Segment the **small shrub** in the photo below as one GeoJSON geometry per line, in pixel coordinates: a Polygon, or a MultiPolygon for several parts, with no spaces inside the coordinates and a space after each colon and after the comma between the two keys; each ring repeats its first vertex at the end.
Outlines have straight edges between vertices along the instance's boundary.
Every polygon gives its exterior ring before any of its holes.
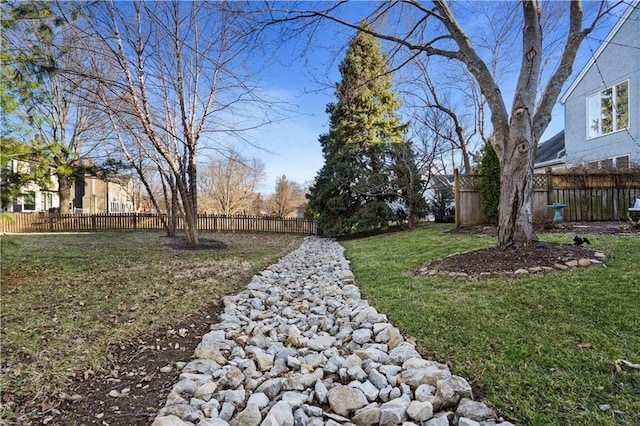
{"type": "Polygon", "coordinates": [[[428,209],[429,213],[433,214],[435,222],[442,223],[453,223],[455,220],[455,212],[454,197],[450,188],[446,187],[436,188],[428,203],[428,209]]]}
{"type": "Polygon", "coordinates": [[[532,217],[534,227],[536,231],[540,231],[552,229],[554,228],[553,219],[553,214],[549,212],[538,212],[533,214],[533,219],[532,217]]]}

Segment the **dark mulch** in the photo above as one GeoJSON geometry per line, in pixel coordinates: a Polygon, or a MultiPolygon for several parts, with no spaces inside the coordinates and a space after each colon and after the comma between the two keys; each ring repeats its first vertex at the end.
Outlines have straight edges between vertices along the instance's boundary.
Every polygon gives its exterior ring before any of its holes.
{"type": "MultiPolygon", "coordinates": [[[[553,267],[554,264],[584,258],[593,258],[594,250],[590,249],[588,245],[580,246],[573,245],[574,236],[588,237],[592,242],[597,240],[597,235],[631,235],[640,236],[640,229],[630,229],[625,223],[565,223],[560,227],[551,227],[539,231],[539,233],[561,233],[566,234],[566,244],[540,244],[538,248],[523,250],[512,248],[504,249],[492,248],[457,254],[431,262],[422,266],[431,269],[436,269],[444,271],[466,273],[470,275],[475,275],[485,272],[512,272],[518,269],[525,269],[531,267],[553,267]]],[[[497,226],[470,226],[472,227],[459,228],[448,231],[449,233],[482,236],[498,236],[497,226]]]]}
{"type": "Polygon", "coordinates": [[[573,245],[563,244],[545,244],[545,248],[534,248],[523,250],[513,248],[501,249],[494,247],[488,249],[472,251],[453,255],[431,262],[423,267],[451,272],[460,272],[472,275],[477,275],[484,272],[512,272],[522,268],[551,266],[558,263],[563,264],[568,261],[594,257],[594,250],[573,245]]]}

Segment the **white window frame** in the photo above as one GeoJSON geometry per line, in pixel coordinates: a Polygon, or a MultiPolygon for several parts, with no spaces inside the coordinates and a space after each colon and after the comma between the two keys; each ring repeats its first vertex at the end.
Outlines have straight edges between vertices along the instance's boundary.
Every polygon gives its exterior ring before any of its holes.
{"type": "Polygon", "coordinates": [[[625,158],[626,160],[626,165],[624,168],[630,167],[630,154],[624,154],[626,155],[621,155],[614,157],[609,157],[594,161],[588,163],[589,168],[604,168],[606,167],[604,163],[610,161],[612,168],[616,169],[623,168],[618,164],[618,160],[625,158]]]}
{"type": "Polygon", "coordinates": [[[115,196],[113,196],[111,200],[111,213],[119,213],[119,205],[118,198],[115,196]]]}
{"type": "Polygon", "coordinates": [[[37,195],[35,191],[25,191],[21,194],[22,198],[22,205],[23,211],[36,211],[37,207],[37,195]],[[27,204],[27,200],[28,198],[32,198],[33,200],[33,204],[27,204]],[[26,208],[28,207],[26,206],[30,207],[32,208],[26,208]]]}
{"type": "Polygon", "coordinates": [[[586,98],[586,136],[587,140],[593,139],[622,131],[630,127],[631,115],[630,107],[631,89],[629,80],[627,79],[605,88],[586,98]],[[601,112],[602,96],[608,90],[612,90],[612,96],[613,100],[612,105],[612,131],[605,133],[602,130],[602,117],[601,112]],[[618,87],[626,83],[627,87],[627,122],[625,127],[618,128],[617,99],[618,87]],[[592,114],[592,107],[591,109],[592,100],[598,101],[597,107],[598,107],[597,113],[592,114]],[[598,121],[598,128],[596,132],[592,127],[592,123],[597,119],[598,121]],[[597,118],[593,116],[597,114],[597,118]]]}

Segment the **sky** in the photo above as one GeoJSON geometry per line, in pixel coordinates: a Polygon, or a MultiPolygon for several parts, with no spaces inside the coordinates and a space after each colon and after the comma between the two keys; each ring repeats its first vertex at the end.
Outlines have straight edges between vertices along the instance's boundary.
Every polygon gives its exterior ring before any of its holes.
{"type": "MultiPolygon", "coordinates": [[[[300,50],[299,46],[291,44],[285,45],[277,53],[283,59],[271,68],[266,80],[273,96],[286,102],[290,109],[284,114],[287,118],[256,130],[250,136],[253,142],[263,148],[259,149],[247,145],[242,148],[243,153],[250,157],[259,158],[264,162],[266,175],[261,191],[266,194],[274,191],[277,179],[284,174],[288,179],[302,184],[311,182],[324,163],[318,137],[328,131],[329,118],[325,111],[327,103],[335,101],[332,85],[339,81],[338,65],[344,56],[344,49],[350,37],[354,34],[353,30],[331,27],[335,30],[322,32],[316,35],[315,46],[322,46],[314,49],[302,58],[298,57],[300,50]]],[[[603,40],[615,23],[615,19],[607,19],[592,35],[588,43],[583,43],[574,66],[574,72],[562,89],[565,90],[590,57],[592,48],[594,52],[598,46],[598,40],[603,40]]],[[[544,142],[564,128],[564,109],[558,102],[554,108],[552,121],[542,138],[544,142]]],[[[624,9],[617,11],[616,16],[621,15],[624,9]]],[[[513,83],[505,85],[513,87],[513,83]]]]}

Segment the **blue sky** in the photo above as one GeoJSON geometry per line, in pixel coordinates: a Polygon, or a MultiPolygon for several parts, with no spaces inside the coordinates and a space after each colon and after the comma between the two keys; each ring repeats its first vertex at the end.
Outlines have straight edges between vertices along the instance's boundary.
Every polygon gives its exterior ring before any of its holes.
{"type": "MultiPolygon", "coordinates": [[[[253,132],[251,136],[255,143],[266,148],[262,150],[247,146],[242,149],[247,156],[261,158],[266,167],[266,180],[260,192],[267,193],[273,192],[277,178],[284,174],[289,179],[300,183],[311,182],[323,164],[323,159],[318,139],[320,135],[328,130],[328,116],[325,111],[326,104],[334,101],[333,86],[339,79],[338,65],[344,54],[344,47],[354,32],[348,29],[332,27],[336,31],[327,31],[317,36],[311,52],[303,57],[298,57],[301,49],[291,43],[283,47],[277,54],[281,58],[280,63],[270,68],[270,74],[265,78],[271,95],[287,102],[291,110],[285,114],[288,118],[263,127],[253,132]]],[[[595,51],[598,46],[597,40],[604,39],[616,20],[608,19],[602,23],[589,42],[582,45],[574,68],[574,76],[578,73],[591,54],[589,47],[595,51]]],[[[564,128],[563,107],[558,103],[554,109],[553,119],[542,139],[544,141],[564,128]]],[[[571,77],[564,87],[566,89],[571,81],[571,77]]],[[[506,84],[506,90],[514,84],[506,84]]]]}

